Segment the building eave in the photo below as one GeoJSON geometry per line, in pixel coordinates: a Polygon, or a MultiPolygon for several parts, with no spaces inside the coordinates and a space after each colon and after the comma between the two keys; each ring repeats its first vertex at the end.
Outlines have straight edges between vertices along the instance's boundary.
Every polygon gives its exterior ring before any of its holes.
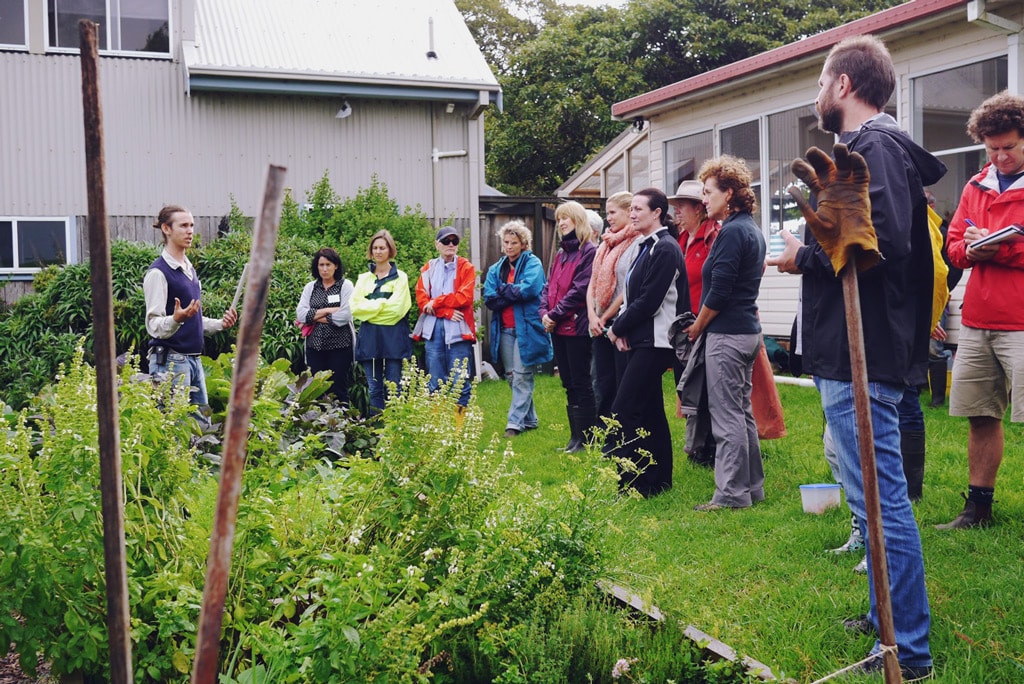
{"type": "Polygon", "coordinates": [[[953,13],[966,10],[969,0],[912,0],[901,5],[885,10],[803,39],[614,104],[611,111],[613,120],[629,120],[653,116],[676,106],[682,101],[698,95],[706,95],[726,85],[733,87],[746,81],[763,78],[765,71],[776,70],[783,66],[794,67],[821,60],[823,55],[842,39],[851,36],[868,34],[885,35],[911,24],[934,21],[953,13]]]}

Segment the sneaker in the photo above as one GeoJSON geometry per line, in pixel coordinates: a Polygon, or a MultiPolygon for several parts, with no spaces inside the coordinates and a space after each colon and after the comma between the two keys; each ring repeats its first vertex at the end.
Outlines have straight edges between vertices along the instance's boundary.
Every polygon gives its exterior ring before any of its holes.
{"type": "Polygon", "coordinates": [[[867,560],[866,556],[853,568],[853,572],[860,574],[867,574],[867,560]]]}
{"type": "Polygon", "coordinates": [[[504,435],[505,438],[512,438],[517,436],[522,433],[520,430],[513,428],[509,428],[505,430],[504,435]]]}
{"type": "Polygon", "coordinates": [[[830,552],[836,554],[850,553],[865,550],[865,545],[864,541],[859,531],[859,528],[854,528],[851,533],[847,541],[839,547],[830,549],[830,552]]]}
{"type": "Polygon", "coordinates": [[[693,510],[699,512],[708,512],[726,509],[728,507],[712,502],[701,504],[694,506],[693,510]]]}
{"type": "Polygon", "coordinates": [[[961,494],[965,499],[964,507],[960,514],[949,523],[943,524],[935,525],[935,529],[942,530],[966,529],[978,527],[982,529],[991,525],[991,505],[979,507],[974,501],[967,500],[966,496],[961,494]]]}
{"type": "Polygon", "coordinates": [[[864,614],[856,618],[847,619],[842,622],[843,626],[847,631],[861,634],[877,636],[877,630],[874,624],[868,619],[868,615],[864,614]]]}
{"type": "MultiPolygon", "coordinates": [[[[902,678],[904,683],[917,682],[933,678],[933,668],[930,666],[915,666],[905,665],[901,663],[900,668],[902,678]]],[[[849,672],[852,674],[867,675],[873,675],[882,674],[884,670],[883,661],[883,657],[878,657],[858,666],[849,672]]]]}

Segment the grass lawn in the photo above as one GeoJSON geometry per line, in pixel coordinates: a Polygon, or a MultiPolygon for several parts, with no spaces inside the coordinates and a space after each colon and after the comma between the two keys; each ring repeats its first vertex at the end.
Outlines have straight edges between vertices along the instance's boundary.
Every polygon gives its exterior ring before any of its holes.
{"type": "MultiPolygon", "coordinates": [[[[798,484],[832,481],[822,453],[822,417],[815,389],[780,385],[789,435],[783,439],[762,443],[766,475],[766,501],[748,510],[695,513],[692,506],[709,500],[714,488],[712,471],[689,466],[682,451],[684,424],[670,417],[675,446],[674,489],[653,499],[626,503],[614,518],[629,540],[613,563],[615,580],[638,591],[670,617],[694,625],[784,675],[807,683],[863,658],[874,641],[871,637],[845,633],[840,620],[864,613],[868,608],[867,577],[851,572],[860,555],[834,555],[825,551],[846,541],[850,519],[845,505],[819,516],[803,513],[798,484]]],[[[1024,682],[1024,590],[1024,426],[1007,423],[1005,456],[998,483],[995,527],[985,530],[939,532],[932,525],[949,521],[963,507],[959,492],[967,490],[967,419],[950,418],[944,409],[925,408],[928,447],[923,501],[914,505],[923,540],[932,619],[931,641],[937,682],[1024,682]]],[[[573,466],[556,451],[569,440],[564,393],[557,377],[538,376],[535,397],[541,427],[511,440],[525,479],[555,487],[574,478],[573,466]]],[[[484,415],[484,441],[503,434],[510,392],[505,382],[491,381],[477,385],[477,401],[484,415]]],[[[667,413],[674,416],[674,396],[667,373],[663,388],[667,413]]]]}

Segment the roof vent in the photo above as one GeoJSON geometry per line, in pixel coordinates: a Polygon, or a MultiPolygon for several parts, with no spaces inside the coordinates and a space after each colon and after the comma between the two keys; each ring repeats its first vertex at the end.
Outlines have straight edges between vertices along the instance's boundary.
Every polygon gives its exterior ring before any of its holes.
{"type": "Polygon", "coordinates": [[[429,47],[426,56],[428,59],[435,60],[439,58],[434,48],[434,20],[432,16],[428,18],[428,25],[429,47]]]}

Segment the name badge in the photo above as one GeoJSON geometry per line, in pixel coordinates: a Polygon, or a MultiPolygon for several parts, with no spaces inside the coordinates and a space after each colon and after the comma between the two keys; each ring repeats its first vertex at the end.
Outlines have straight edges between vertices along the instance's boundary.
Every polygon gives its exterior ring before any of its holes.
{"type": "Polygon", "coordinates": [[[329,294],[326,301],[330,304],[340,304],[340,294],[329,294]]]}

